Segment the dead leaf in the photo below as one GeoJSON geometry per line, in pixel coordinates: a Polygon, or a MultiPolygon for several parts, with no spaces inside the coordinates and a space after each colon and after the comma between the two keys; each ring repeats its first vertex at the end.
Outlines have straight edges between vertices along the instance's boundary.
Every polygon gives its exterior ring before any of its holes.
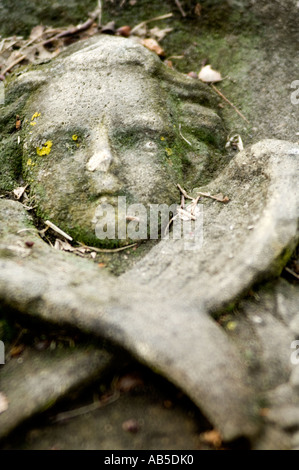
{"type": "Polygon", "coordinates": [[[124,375],[120,377],[117,381],[115,386],[117,390],[122,391],[120,392],[126,393],[130,392],[133,390],[142,388],[145,386],[144,381],[141,375],[136,372],[132,372],[124,375]]]}
{"type": "Polygon", "coordinates": [[[149,31],[150,36],[158,41],[162,41],[165,37],[168,34],[173,31],[173,28],[167,28],[161,29],[158,27],[153,27],[155,28],[151,28],[149,31]]]}
{"type": "Polygon", "coordinates": [[[15,126],[17,131],[20,130],[21,126],[21,122],[20,117],[19,115],[16,115],[16,124],[15,126]]]}
{"type": "Polygon", "coordinates": [[[33,41],[34,41],[42,36],[45,29],[45,27],[41,25],[36,25],[38,26],[33,27],[30,34],[29,38],[30,42],[33,41]]]}
{"type": "Polygon", "coordinates": [[[214,430],[208,431],[200,434],[200,439],[204,442],[208,444],[213,446],[213,447],[217,448],[221,447],[222,443],[222,438],[219,432],[215,428],[214,430]]]}
{"type": "Polygon", "coordinates": [[[6,396],[1,392],[0,393],[0,414],[7,410],[8,408],[8,400],[6,396]]]}
{"type": "Polygon", "coordinates": [[[222,81],[222,77],[220,73],[219,72],[212,69],[211,65],[210,65],[203,66],[198,75],[198,78],[202,81],[206,83],[213,83],[217,82],[222,81]]]}
{"type": "Polygon", "coordinates": [[[236,134],[234,135],[228,139],[228,140],[225,147],[227,148],[231,147],[235,150],[239,150],[240,151],[244,150],[244,147],[241,136],[238,134],[236,134]]]}
{"type": "Polygon", "coordinates": [[[155,39],[151,38],[146,38],[141,41],[142,46],[143,45],[150,50],[154,52],[158,55],[160,56],[164,55],[164,51],[157,41],[155,39]]]}
{"type": "Polygon", "coordinates": [[[14,194],[16,199],[19,200],[20,200],[24,193],[28,185],[27,185],[23,187],[18,187],[15,189],[13,191],[14,194]]]}
{"type": "Polygon", "coordinates": [[[200,3],[197,3],[194,9],[194,11],[195,15],[199,17],[200,16],[201,16],[202,7],[200,3]]]}
{"type": "Polygon", "coordinates": [[[129,37],[131,33],[131,27],[127,25],[125,25],[117,29],[116,34],[120,36],[127,37],[129,37]]]}
{"type": "Polygon", "coordinates": [[[75,248],[71,246],[68,242],[63,241],[60,239],[56,238],[54,246],[55,249],[62,251],[67,251],[71,252],[75,251],[75,248]]]}
{"type": "Polygon", "coordinates": [[[197,73],[192,71],[188,73],[187,76],[192,77],[190,78],[197,79],[198,77],[198,75],[196,74],[197,73]]]}
{"type": "Polygon", "coordinates": [[[20,356],[25,349],[25,345],[24,344],[21,344],[14,346],[10,349],[9,353],[11,357],[16,357],[20,356]]]}

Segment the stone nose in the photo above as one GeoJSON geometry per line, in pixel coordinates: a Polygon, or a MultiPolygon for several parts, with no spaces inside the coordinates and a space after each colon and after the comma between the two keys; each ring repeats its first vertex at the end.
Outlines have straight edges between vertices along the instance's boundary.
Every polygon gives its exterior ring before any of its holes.
{"type": "Polygon", "coordinates": [[[101,147],[94,151],[93,155],[91,157],[88,161],[86,165],[86,169],[91,172],[98,171],[107,172],[111,164],[113,159],[111,151],[109,147],[107,146],[101,146],[101,147]]]}
{"type": "Polygon", "coordinates": [[[93,131],[92,135],[91,152],[91,156],[86,164],[87,171],[92,172],[98,171],[103,172],[107,172],[112,162],[113,158],[108,135],[108,130],[104,124],[97,129],[93,131]]]}

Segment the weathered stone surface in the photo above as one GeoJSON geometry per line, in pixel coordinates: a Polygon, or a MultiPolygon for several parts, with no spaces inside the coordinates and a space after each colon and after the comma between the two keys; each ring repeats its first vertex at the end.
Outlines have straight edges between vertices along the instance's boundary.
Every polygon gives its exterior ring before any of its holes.
{"type": "MultiPolygon", "coordinates": [[[[165,293],[158,292],[153,300],[153,290],[100,274],[97,267],[86,260],[76,258],[52,249],[31,233],[30,239],[36,242],[31,252],[20,253],[19,241],[24,240],[24,232],[18,235],[14,232],[7,236],[6,243],[1,243],[2,253],[0,277],[0,289],[2,301],[22,312],[40,316],[46,319],[59,323],[68,323],[94,334],[103,336],[127,348],[141,360],[162,373],[186,391],[197,404],[201,404],[204,413],[222,429],[227,440],[241,434],[252,434],[254,426],[249,415],[254,414],[246,382],[245,372],[236,352],[218,325],[212,321],[200,307],[165,298],[165,293]]],[[[20,205],[12,201],[1,201],[4,208],[1,215],[16,220],[20,205]]],[[[24,215],[15,228],[24,227],[24,215]]]]}
{"type": "Polygon", "coordinates": [[[26,104],[23,128],[23,172],[36,201],[38,214],[45,219],[49,219],[76,238],[91,244],[100,243],[94,234],[98,217],[97,208],[103,204],[110,204],[118,211],[118,196],[126,196],[128,204],[141,203],[148,209],[151,204],[170,204],[176,202],[177,192],[176,183],[187,184],[192,187],[210,180],[215,171],[219,171],[227,159],[220,154],[219,148],[225,141],[224,127],[220,118],[209,106],[215,101],[208,87],[200,82],[167,68],[157,56],[133,40],[102,35],[69,49],[43,69],[22,74],[11,87],[22,93],[23,88],[33,88],[26,104]],[[192,146],[182,138],[182,133],[192,146]]]}
{"type": "Polygon", "coordinates": [[[299,427],[298,410],[299,399],[298,388],[298,366],[292,362],[295,351],[291,346],[296,337],[286,320],[285,316],[279,314],[282,304],[285,305],[288,301],[289,309],[288,314],[290,318],[298,317],[298,305],[290,300],[296,298],[296,287],[281,279],[263,286],[255,292],[254,296],[239,303],[233,320],[235,328],[229,333],[232,339],[247,362],[251,379],[256,385],[262,406],[261,412],[264,422],[262,434],[253,442],[253,449],[292,449],[296,444],[295,434],[299,427]]]}
{"type": "Polygon", "coordinates": [[[205,238],[205,259],[201,252],[195,254],[183,250],[183,241],[162,241],[144,260],[142,273],[139,266],[117,280],[99,273],[96,266],[88,262],[56,251],[47,246],[34,234],[35,244],[33,249],[22,253],[18,244],[25,233],[16,234],[18,229],[29,225],[20,204],[10,201],[2,201],[2,220],[14,220],[14,229],[3,234],[0,280],[0,294],[3,302],[22,312],[40,316],[59,323],[66,322],[117,342],[131,351],[141,360],[162,373],[175,383],[181,386],[228,439],[244,434],[253,435],[255,427],[250,417],[254,410],[250,390],[247,386],[246,369],[234,347],[221,329],[207,315],[207,309],[234,299],[254,282],[266,275],[281,271],[280,259],[286,249],[291,250],[296,240],[297,202],[290,203],[286,188],[293,189],[297,149],[293,144],[269,141],[254,146],[251,152],[241,154],[232,162],[219,180],[211,184],[211,190],[230,188],[229,195],[236,204],[226,205],[207,204],[205,218],[208,234],[205,238]],[[215,245],[224,258],[216,271],[213,267],[215,255],[215,245]],[[212,234],[219,226],[223,228],[217,242],[212,234]],[[236,225],[235,236],[231,235],[229,216],[236,225]],[[246,200],[252,209],[248,216],[246,204],[246,200]],[[252,223],[256,224],[253,232],[247,227],[252,223]],[[222,282],[227,289],[218,291],[222,282]]]}
{"type": "MultiPolygon", "coordinates": [[[[114,152],[118,141],[124,142],[124,135],[110,135],[115,123],[122,124],[116,111],[128,111],[127,116],[135,129],[130,138],[138,164],[136,168],[130,152],[126,153],[128,160],[122,162],[116,153],[115,161],[124,163],[113,176],[122,176],[122,184],[133,201],[146,202],[162,194],[166,202],[176,200],[175,184],[179,181],[190,191],[199,183],[201,190],[228,195],[231,200],[226,206],[210,200],[202,201],[204,206],[203,247],[199,250],[187,250],[184,240],[163,240],[138,264],[129,272],[117,279],[102,272],[92,263],[52,249],[30,232],[34,245],[31,250],[23,245],[28,233],[17,233],[19,229],[33,227],[20,203],[1,200],[0,301],[23,313],[78,327],[93,334],[102,336],[124,346],[143,362],[163,374],[187,393],[228,440],[240,436],[254,436],[258,427],[258,407],[256,391],[288,380],[290,370],[284,346],[291,338],[285,311],[273,319],[266,303],[264,315],[248,310],[247,322],[254,332],[255,350],[261,352],[261,362],[271,359],[271,347],[279,348],[277,368],[267,376],[267,385],[252,381],[240,344],[234,344],[232,340],[209,315],[233,303],[256,282],[280,273],[297,241],[298,203],[297,183],[299,150],[296,144],[271,140],[260,142],[235,157],[221,174],[209,171],[209,146],[199,147],[205,154],[204,163],[195,161],[189,167],[189,175],[184,175],[176,161],[168,167],[156,159],[161,149],[161,137],[182,143],[177,133],[173,138],[169,130],[161,136],[161,124],[172,123],[177,111],[174,105],[176,95],[181,97],[177,110],[185,110],[181,131],[195,146],[201,144],[202,135],[212,134],[220,123],[215,114],[205,109],[206,122],[198,136],[185,115],[191,110],[187,99],[208,103],[209,97],[202,86],[163,69],[158,59],[130,43],[128,55],[122,39],[114,41],[124,53],[125,63],[131,62],[141,75],[134,81],[140,84],[141,103],[148,104],[141,93],[153,87],[166,107],[160,110],[157,101],[152,102],[158,121],[152,120],[154,135],[158,133],[157,150],[148,167],[142,145],[153,141],[146,126],[142,128],[142,143],[138,142],[133,111],[126,100],[122,101],[113,86],[123,66],[119,56],[103,54],[109,64],[113,65],[111,79],[99,84],[97,74],[101,73],[94,64],[99,58],[98,40],[91,40],[85,50],[91,82],[89,95],[85,89],[85,66],[81,65],[82,56],[79,44],[70,53],[41,70],[23,75],[18,80],[19,89],[36,89],[25,109],[29,119],[36,112],[41,112],[34,126],[24,128],[25,142],[23,164],[27,169],[27,182],[31,179],[41,215],[54,217],[61,227],[75,231],[75,223],[82,224],[91,233],[95,206],[89,196],[94,184],[103,183],[114,192],[104,158],[93,150],[102,146],[107,153],[113,136],[114,152]],[[87,121],[87,128],[94,131],[89,145],[84,123],[77,128],[70,123],[68,111],[78,120],[80,112],[87,121]],[[102,91],[93,89],[96,83],[113,95],[104,111],[102,107],[102,91]],[[48,155],[37,155],[36,148],[52,138],[53,144],[48,155]],[[262,327],[275,337],[262,349],[262,327]],[[90,113],[94,108],[109,121],[107,126],[90,113]],[[63,122],[69,125],[61,138],[51,124],[61,127],[63,122]],[[63,95],[67,104],[67,111],[54,99],[63,95]],[[281,316],[284,321],[283,337],[279,336],[281,316]],[[84,180],[84,173],[92,175],[89,183],[84,180]],[[255,322],[255,315],[262,316],[262,324],[255,322]],[[98,97],[96,103],[90,101],[92,93],[98,97]],[[86,97],[90,111],[82,106],[86,97]],[[102,178],[92,178],[98,169],[102,178]],[[74,88],[77,102],[70,92],[74,88]],[[158,85],[155,76],[163,79],[158,85]]],[[[129,96],[136,105],[131,84],[129,96]]],[[[109,44],[111,40],[104,38],[100,44],[109,44]]],[[[195,105],[200,117],[202,108],[195,105]]]]}
{"type": "Polygon", "coordinates": [[[179,296],[200,301],[210,310],[218,310],[245,292],[249,286],[267,276],[276,275],[280,273],[286,261],[295,247],[298,239],[298,230],[299,200],[297,186],[299,166],[299,148],[296,144],[273,140],[265,140],[254,145],[249,149],[238,154],[229,164],[220,176],[214,180],[206,187],[200,189],[215,194],[221,192],[230,197],[231,201],[226,206],[213,201],[204,201],[204,223],[202,248],[194,256],[194,252],[186,250],[185,240],[163,241],[157,246],[130,272],[124,276],[132,282],[138,280],[143,283],[164,291],[171,295],[178,295],[178,286],[182,286],[179,296]]]}
{"type": "Polygon", "coordinates": [[[87,350],[76,349],[72,351],[46,352],[39,352],[28,349],[23,353],[21,363],[16,357],[0,368],[1,392],[8,398],[8,409],[0,414],[0,438],[4,437],[17,426],[30,417],[51,407],[61,398],[68,393],[88,384],[99,377],[101,373],[107,369],[111,363],[111,357],[107,352],[93,349],[87,350]]]}

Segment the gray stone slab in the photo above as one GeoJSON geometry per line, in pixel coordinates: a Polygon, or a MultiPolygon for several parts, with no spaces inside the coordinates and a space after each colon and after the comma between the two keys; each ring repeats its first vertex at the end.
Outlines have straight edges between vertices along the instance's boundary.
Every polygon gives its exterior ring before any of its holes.
{"type": "Polygon", "coordinates": [[[254,437],[259,427],[258,404],[254,388],[248,386],[247,367],[239,351],[225,332],[210,316],[233,304],[257,282],[280,274],[298,240],[298,194],[299,146],[293,143],[275,140],[262,141],[239,153],[223,168],[219,152],[221,142],[214,142],[215,154],[211,153],[211,144],[206,145],[196,133],[198,125],[206,140],[217,132],[222,140],[221,122],[214,111],[204,106],[213,103],[208,89],[176,73],[165,70],[157,58],[137,45],[119,38],[101,38],[76,46],[47,67],[23,75],[15,82],[16,90],[33,92],[25,108],[29,120],[35,111],[41,111],[33,131],[24,127],[23,168],[26,181],[31,183],[40,215],[54,219],[86,241],[93,231],[96,206],[109,193],[107,201],[114,203],[118,192],[124,190],[136,201],[146,203],[155,202],[159,193],[167,203],[176,200],[175,183],[183,181],[195,197],[198,189],[215,194],[222,193],[230,198],[228,205],[207,199],[201,200],[203,208],[202,246],[183,239],[161,241],[132,269],[119,278],[102,272],[93,262],[54,250],[29,231],[34,246],[30,249],[24,245],[29,233],[18,230],[34,227],[21,205],[14,201],[0,200],[0,302],[28,315],[78,327],[95,335],[104,337],[126,348],[140,360],[165,376],[184,390],[228,440],[241,436],[254,437]],[[176,156],[171,147],[162,148],[162,136],[178,146],[184,140],[168,126],[181,124],[197,150],[203,151],[204,165],[188,153],[189,178],[185,177],[180,159],[165,161],[165,153],[176,156]],[[125,85],[114,88],[123,70],[128,74],[126,81],[132,106],[138,103],[138,124],[127,99],[121,100],[125,85]],[[130,125],[134,129],[128,143],[133,146],[123,154],[124,139],[119,133],[130,125]],[[189,100],[196,101],[195,126],[190,126],[187,113],[189,100]],[[81,145],[78,153],[71,136],[78,134],[81,145]],[[209,165],[215,155],[220,166],[213,172],[209,165]],[[75,117],[68,128],[59,133],[71,115],[75,117]],[[141,125],[141,141],[136,136],[136,124],[141,125]],[[89,112],[86,103],[93,106],[97,116],[89,112]],[[134,96],[134,84],[138,84],[138,93],[134,96]],[[94,90],[98,84],[106,92],[94,90]],[[123,142],[117,152],[117,140],[123,142]],[[108,66],[110,75],[103,75],[108,66]],[[82,223],[82,232],[75,232],[82,223]],[[82,101],[76,99],[82,91],[82,101]],[[40,154],[43,146],[47,153],[40,154]]]}
{"type": "Polygon", "coordinates": [[[100,377],[103,372],[111,365],[111,357],[107,352],[93,349],[85,350],[78,348],[72,350],[48,351],[38,352],[27,348],[20,358],[11,359],[8,363],[0,367],[0,390],[6,397],[8,401],[8,409],[0,414],[0,438],[4,437],[27,419],[49,408],[70,392],[85,386],[100,377]]]}

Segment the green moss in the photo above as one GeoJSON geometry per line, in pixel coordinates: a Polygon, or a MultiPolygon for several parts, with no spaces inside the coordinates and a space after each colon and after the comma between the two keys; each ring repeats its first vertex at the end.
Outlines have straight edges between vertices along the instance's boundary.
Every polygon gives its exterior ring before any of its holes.
{"type": "Polygon", "coordinates": [[[0,32],[3,36],[16,35],[28,35],[33,27],[39,24],[48,25],[52,25],[56,27],[62,26],[64,27],[69,24],[76,24],[84,22],[88,17],[88,13],[94,10],[97,5],[97,0],[86,0],[83,2],[79,0],[70,0],[66,3],[65,0],[56,0],[54,3],[47,0],[24,0],[21,3],[15,0],[2,0],[0,7],[0,16],[8,21],[1,21],[0,28],[0,32]]]}
{"type": "Polygon", "coordinates": [[[15,334],[15,330],[13,322],[9,320],[8,316],[4,313],[4,309],[0,307],[0,340],[4,342],[6,344],[12,341],[13,338],[15,334]]]}
{"type": "Polygon", "coordinates": [[[16,133],[15,134],[3,139],[0,143],[0,191],[11,191],[15,186],[16,188],[17,180],[21,173],[22,150],[22,146],[18,144],[17,137],[16,133]]]}

